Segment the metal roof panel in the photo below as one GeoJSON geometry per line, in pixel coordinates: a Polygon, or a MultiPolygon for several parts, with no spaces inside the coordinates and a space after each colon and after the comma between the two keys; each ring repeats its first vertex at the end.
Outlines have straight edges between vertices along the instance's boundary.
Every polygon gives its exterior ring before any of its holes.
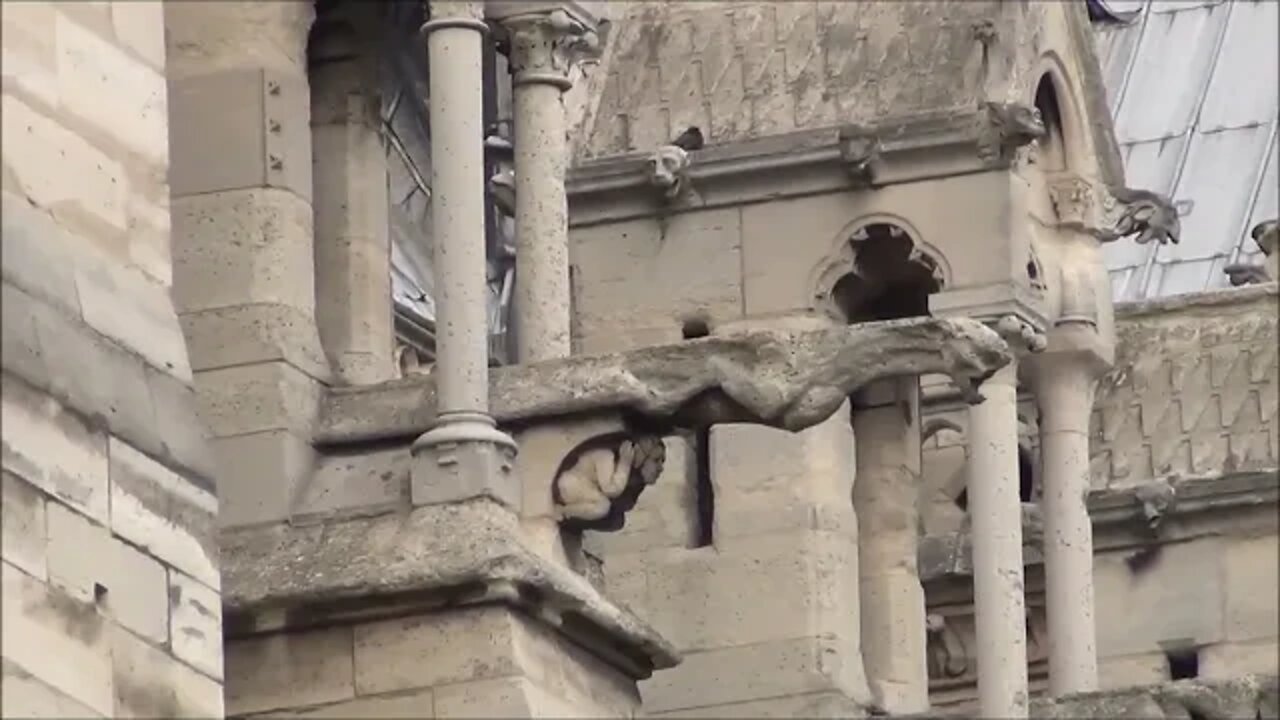
{"type": "Polygon", "coordinates": [[[1277,41],[1277,28],[1280,24],[1280,4],[1274,0],[1239,0],[1233,4],[1223,43],[1198,123],[1199,128],[1206,132],[1222,129],[1269,123],[1277,117],[1277,100],[1280,83],[1276,83],[1276,68],[1280,66],[1280,45],[1277,41]]]}
{"type": "Polygon", "coordinates": [[[1147,16],[1135,60],[1116,118],[1117,137],[1122,142],[1150,140],[1183,134],[1190,127],[1209,73],[1222,29],[1230,9],[1229,5],[1192,6],[1184,8],[1180,5],[1176,10],[1147,16]]]}

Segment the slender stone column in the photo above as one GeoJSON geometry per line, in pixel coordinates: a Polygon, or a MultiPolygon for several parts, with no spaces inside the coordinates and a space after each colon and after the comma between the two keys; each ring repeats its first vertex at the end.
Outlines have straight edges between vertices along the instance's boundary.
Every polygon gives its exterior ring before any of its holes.
{"type": "Polygon", "coordinates": [[[412,502],[416,505],[452,502],[485,495],[518,509],[520,490],[509,475],[516,445],[508,435],[497,430],[488,410],[488,351],[485,282],[482,42],[488,27],[482,19],[482,2],[430,2],[430,19],[423,27],[428,45],[433,203],[434,262],[437,275],[437,356],[435,372],[439,411],[435,426],[413,444],[412,502]]]}
{"type": "Polygon", "coordinates": [[[870,688],[878,706],[893,715],[925,712],[928,708],[928,682],[926,658],[925,598],[918,574],[918,497],[920,490],[919,380],[915,377],[882,381],[860,391],[854,398],[853,420],[856,466],[853,500],[859,527],[859,559],[862,655],[870,688]]]}
{"type": "MultiPolygon", "coordinates": [[[[1041,455],[1043,467],[1042,506],[1049,657],[1049,688],[1052,696],[1091,691],[1098,687],[1094,608],[1092,528],[1086,505],[1090,482],[1088,434],[1096,381],[1106,366],[1101,356],[1087,347],[1056,351],[1064,328],[1057,328],[1050,339],[1050,350],[1030,362],[1031,378],[1040,414],[1041,455]]],[[[1082,335],[1093,336],[1093,328],[1080,328],[1082,335]]]]}
{"type": "Polygon", "coordinates": [[[578,46],[593,46],[598,42],[589,22],[558,8],[548,10],[541,4],[538,11],[513,14],[500,19],[511,35],[511,66],[513,74],[514,138],[516,189],[516,282],[514,292],[514,313],[518,362],[526,363],[567,356],[571,353],[571,323],[567,204],[564,182],[567,157],[567,126],[563,93],[572,87],[569,71],[573,53],[578,46]]]}
{"type": "MultiPolygon", "coordinates": [[[[968,439],[970,446],[968,493],[972,543],[979,702],[981,716],[995,718],[1027,718],[1028,709],[1028,688],[1021,513],[1019,491],[1017,393],[1017,358],[982,384],[980,391],[986,400],[970,407],[968,439]]],[[[995,327],[1017,351],[1018,346],[1043,349],[1044,338],[1012,315],[995,322],[995,327]]]]}

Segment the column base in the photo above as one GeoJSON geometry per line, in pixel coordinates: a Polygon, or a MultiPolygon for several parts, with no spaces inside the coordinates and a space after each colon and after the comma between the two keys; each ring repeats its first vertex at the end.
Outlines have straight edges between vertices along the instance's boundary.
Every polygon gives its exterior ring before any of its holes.
{"type": "Polygon", "coordinates": [[[522,491],[518,478],[513,470],[517,447],[513,439],[495,427],[492,419],[485,415],[476,413],[441,414],[437,424],[414,442],[411,450],[413,457],[410,487],[410,497],[413,506],[453,503],[486,496],[517,513],[521,509],[522,491]]]}

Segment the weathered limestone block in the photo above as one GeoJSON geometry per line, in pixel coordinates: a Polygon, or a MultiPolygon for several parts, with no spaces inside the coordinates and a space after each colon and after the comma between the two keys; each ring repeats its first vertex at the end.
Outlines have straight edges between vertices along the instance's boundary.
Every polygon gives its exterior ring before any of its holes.
{"type": "Polygon", "coordinates": [[[1105,602],[1122,598],[1132,607],[1159,608],[1159,612],[1138,613],[1122,616],[1117,613],[1101,613],[1098,618],[1098,656],[1122,655],[1160,650],[1162,641],[1185,639],[1195,646],[1223,640],[1225,636],[1223,624],[1222,544],[1211,538],[1202,538],[1189,543],[1164,546],[1160,562],[1141,573],[1133,573],[1123,554],[1101,554],[1095,558],[1095,579],[1098,597],[1105,602]]]}
{"type": "MultiPolygon", "coordinates": [[[[856,551],[848,536],[838,532],[798,532],[782,533],[774,531],[751,537],[741,537],[724,548],[670,549],[606,557],[604,565],[608,593],[631,607],[637,608],[662,636],[672,639],[686,653],[807,637],[856,638],[856,629],[846,625],[850,610],[856,612],[856,551]],[[772,589],[767,593],[743,593],[743,589],[757,584],[766,577],[772,589]]],[[[686,674],[681,667],[672,674],[686,674]]]]}
{"type": "Polygon", "coordinates": [[[741,246],[741,212],[734,208],[701,213],[686,213],[673,216],[666,223],[644,218],[627,223],[575,228],[572,232],[571,252],[574,285],[574,332],[577,352],[596,354],[680,341],[683,323],[693,319],[713,326],[742,317],[741,246]],[[666,237],[680,238],[680,242],[663,242],[666,237]]]}
{"type": "Polygon", "coordinates": [[[649,713],[649,717],[668,718],[801,718],[848,718],[861,716],[864,709],[839,692],[810,692],[769,699],[722,704],[657,713],[649,713]]]}
{"type": "MultiPolygon", "coordinates": [[[[86,604],[23,573],[6,562],[3,566],[3,634],[0,638],[7,676],[9,667],[15,667],[14,674],[28,676],[104,717],[114,717],[113,663],[110,622],[96,611],[92,604],[86,604]]],[[[33,712],[29,707],[17,707],[19,714],[33,712]]],[[[7,681],[3,690],[9,705],[7,681]]]]}
{"type": "Polygon", "coordinates": [[[317,630],[243,638],[228,639],[226,646],[226,704],[228,714],[240,716],[265,711],[313,705],[350,699],[355,696],[353,666],[353,629],[349,625],[317,630]]]}
{"type": "Polygon", "coordinates": [[[0,543],[0,553],[5,561],[38,580],[45,581],[48,575],[48,566],[46,544],[46,528],[47,524],[46,505],[43,495],[27,482],[6,471],[2,474],[3,492],[0,513],[3,519],[0,523],[0,530],[3,534],[0,543]]]}
{"type": "Polygon", "coordinates": [[[745,424],[719,424],[710,429],[710,476],[714,500],[713,539],[718,549],[765,534],[805,530],[831,532],[855,539],[858,529],[850,499],[854,474],[854,447],[847,406],[839,408],[829,419],[799,432],[745,424]]]}
{"type": "Polygon", "coordinates": [[[633,683],[581,649],[570,645],[553,631],[506,607],[487,607],[436,615],[423,615],[356,626],[355,636],[356,692],[362,696],[426,687],[436,687],[437,712],[441,713],[440,702],[464,704],[469,693],[457,693],[454,684],[499,681],[530,685],[534,693],[557,699],[562,707],[612,717],[630,717],[639,702],[633,683]]]}
{"type": "Polygon", "coordinates": [[[1280,641],[1280,537],[1269,534],[1256,537],[1233,538],[1225,541],[1221,560],[1225,598],[1224,621],[1226,638],[1233,641],[1269,638],[1274,643],[1280,641]]]}
{"type": "Polygon", "coordinates": [[[213,494],[192,484],[129,446],[112,438],[110,445],[111,491],[111,528],[113,532],[215,590],[220,588],[219,555],[215,534],[217,499],[213,494]]]}
{"type": "Polygon", "coordinates": [[[223,688],[218,682],[190,668],[162,650],[144,642],[122,629],[117,627],[110,630],[115,705],[111,717],[136,716],[195,717],[222,717],[224,712],[223,688]]]}
{"type": "Polygon", "coordinates": [[[108,470],[107,439],[53,400],[5,377],[2,399],[2,422],[5,428],[3,448],[3,468],[100,523],[108,523],[108,470]]]}
{"type": "Polygon", "coordinates": [[[272,627],[272,609],[297,606],[313,608],[313,618],[341,617],[349,600],[387,598],[412,593],[423,612],[446,604],[505,603],[526,609],[537,617],[548,617],[577,641],[642,675],[675,662],[674,650],[629,613],[610,604],[583,577],[561,565],[548,562],[521,541],[517,518],[497,506],[483,501],[450,505],[426,506],[415,510],[308,527],[273,526],[227,532],[223,537],[224,605],[232,628],[265,630],[272,627]],[[599,633],[621,636],[628,645],[600,651],[599,633]]]}
{"type": "Polygon", "coordinates": [[[861,675],[861,659],[857,659],[858,668],[851,668],[848,663],[851,656],[841,641],[829,636],[780,640],[686,654],[677,671],[660,673],[642,685],[645,713],[656,715],[667,713],[683,715],[700,708],[719,708],[725,717],[736,704],[808,693],[831,692],[843,718],[859,715],[869,699],[861,689],[844,680],[854,674],[861,675]]]}

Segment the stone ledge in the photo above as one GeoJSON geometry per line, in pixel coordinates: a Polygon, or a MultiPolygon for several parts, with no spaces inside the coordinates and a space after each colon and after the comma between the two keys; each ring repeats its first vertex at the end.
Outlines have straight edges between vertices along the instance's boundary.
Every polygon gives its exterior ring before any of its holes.
{"type": "MultiPolygon", "coordinates": [[[[790,186],[782,196],[840,189],[872,188],[1010,167],[1008,154],[997,150],[998,123],[984,107],[976,107],[887,118],[871,124],[837,126],[797,131],[709,147],[692,153],[687,178],[699,193],[740,182],[749,177],[773,177],[771,185],[756,191],[715,192],[715,203],[690,203],[689,210],[778,197],[777,173],[792,173],[807,176],[808,182],[790,186]],[[811,187],[816,180],[822,187],[811,187]]],[[[608,203],[611,209],[600,211],[612,218],[681,210],[666,207],[651,190],[647,172],[650,153],[633,153],[590,160],[570,168],[565,184],[573,216],[580,216],[583,205],[608,203]]]]}
{"type": "Polygon", "coordinates": [[[1194,310],[1198,308],[1221,308],[1225,306],[1249,304],[1269,297],[1275,299],[1280,293],[1280,283],[1271,282],[1263,284],[1251,285],[1170,296],[1130,302],[1116,303],[1115,310],[1116,320],[1122,322],[1126,320],[1142,318],[1154,315],[1162,315],[1184,310],[1194,310]]]}
{"type": "MultiPolygon", "coordinates": [[[[1277,504],[1280,500],[1280,471],[1273,470],[1186,480],[1176,484],[1176,501],[1164,524],[1198,514],[1277,504]]],[[[1116,550],[1152,542],[1142,537],[1138,529],[1145,525],[1140,501],[1136,497],[1138,486],[1129,488],[1096,490],[1090,493],[1087,502],[1097,539],[1094,550],[1116,550]]],[[[972,550],[968,532],[921,537],[918,554],[920,580],[926,583],[949,577],[972,575],[972,550]]],[[[1024,564],[1039,565],[1044,561],[1038,539],[1042,530],[1038,520],[1024,523],[1024,564]]],[[[1160,537],[1155,542],[1170,541],[1173,537],[1160,537]]]]}
{"type": "Polygon", "coordinates": [[[435,611],[453,607],[500,603],[518,608],[640,680],[678,663],[679,655],[671,645],[629,611],[610,602],[582,576],[544,559],[519,541],[520,530],[514,517],[495,505],[483,501],[453,505],[429,506],[371,518],[360,518],[309,527],[273,526],[224,532],[222,539],[224,623],[229,637],[435,611]]]}
{"type": "Polygon", "coordinates": [[[1154,685],[1077,694],[1054,698],[1033,699],[1030,711],[1030,718],[1058,719],[1095,718],[1165,718],[1213,720],[1276,718],[1280,711],[1280,676],[1248,675],[1228,680],[1216,681],[1189,679],[1154,685]]]}
{"type": "MultiPolygon", "coordinates": [[[[643,420],[674,428],[733,422],[757,423],[797,431],[827,419],[856,389],[881,378],[938,373],[951,375],[976,400],[976,386],[1009,361],[1008,348],[995,332],[974,320],[930,318],[871,323],[812,331],[761,330],[730,336],[719,336],[601,356],[578,356],[534,364],[495,368],[490,375],[490,410],[501,425],[517,426],[541,419],[607,410],[627,412],[643,420]]],[[[428,430],[435,416],[434,377],[424,375],[363,387],[330,389],[323,404],[315,440],[319,446],[411,439],[428,430]]]]}

